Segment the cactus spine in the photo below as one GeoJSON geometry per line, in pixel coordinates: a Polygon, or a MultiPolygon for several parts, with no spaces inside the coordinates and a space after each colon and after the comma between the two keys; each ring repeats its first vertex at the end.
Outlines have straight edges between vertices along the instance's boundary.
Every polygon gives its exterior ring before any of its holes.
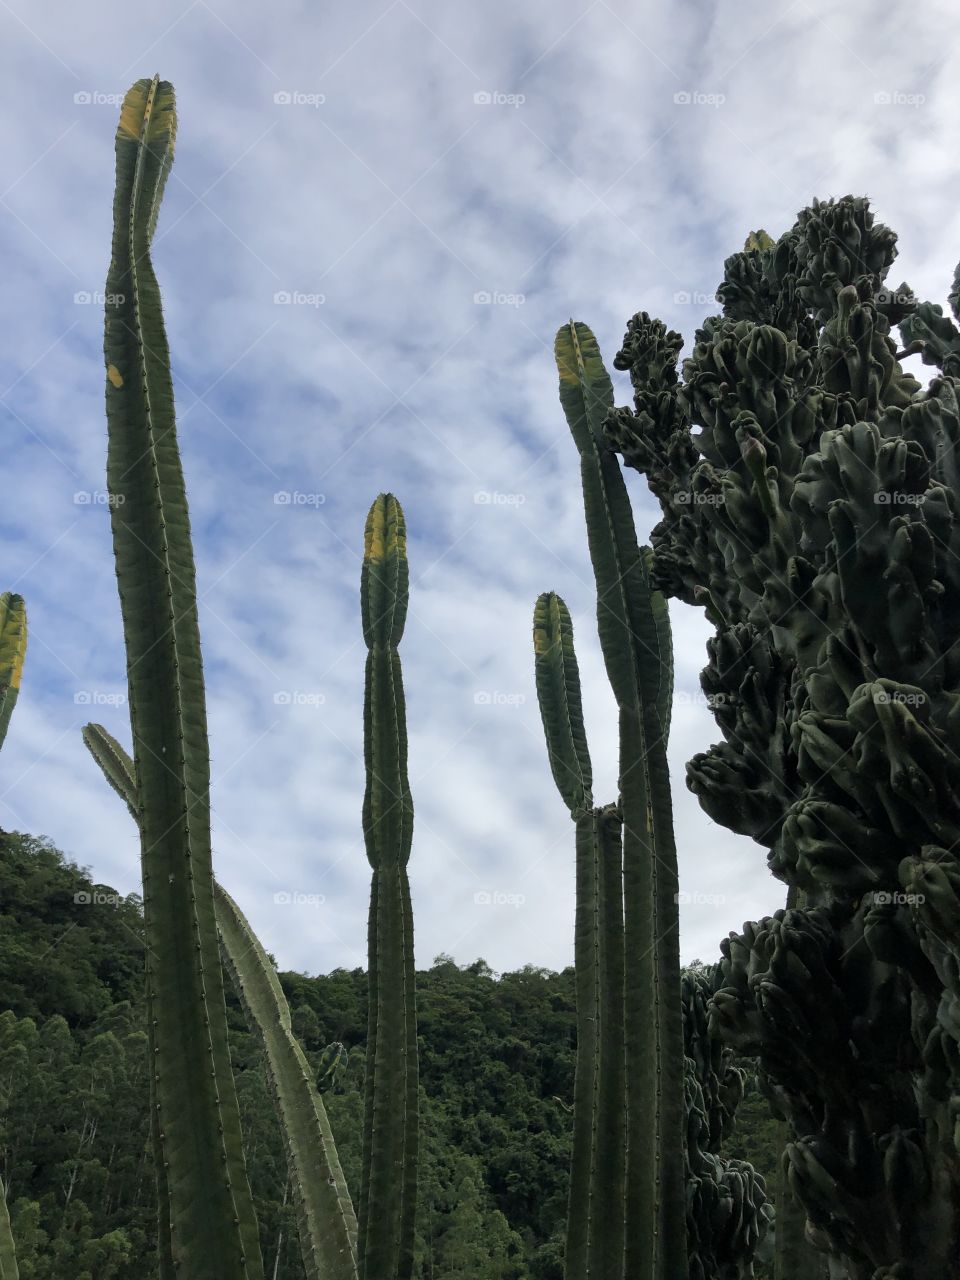
{"type": "Polygon", "coordinates": [[[589,327],[572,321],[557,332],[556,347],[561,403],[580,457],[588,541],[597,587],[597,623],[606,670],[619,708],[620,752],[620,815],[622,819],[624,1000],[622,1022],[627,1071],[624,1097],[626,1132],[625,1185],[622,1216],[625,1226],[624,1270],[631,1280],[679,1280],[686,1275],[685,1198],[683,1166],[683,1036],[681,1015],[676,862],[666,751],[672,683],[672,656],[668,615],[664,600],[651,586],[648,573],[649,552],[639,546],[620,464],[603,438],[603,423],[613,401],[612,385],[589,327]]]}
{"type": "MultiPolygon", "coordinates": [[[[323,1102],[314,1084],[311,1069],[293,1033],[289,1009],[274,968],[251,927],[229,894],[215,881],[214,888],[218,928],[228,971],[243,1005],[248,1024],[263,1046],[272,1091],[277,1105],[297,1211],[299,1239],[307,1280],[356,1280],[356,1220],[323,1102]]],[[[90,723],[83,728],[83,740],[108,781],[126,803],[136,821],[139,808],[133,762],[123,748],[102,726],[90,723]]]]}
{"type": "Polygon", "coordinates": [[[418,1068],[412,912],[407,867],[412,842],[413,808],[407,776],[407,738],[401,667],[397,647],[402,636],[408,605],[408,572],[404,515],[395,496],[379,494],[367,517],[361,585],[362,630],[368,650],[365,680],[364,733],[366,784],[363,807],[363,826],[367,855],[373,871],[368,936],[369,964],[369,1006],[358,1252],[361,1280],[409,1280],[413,1272],[419,1133],[418,1068]]]}
{"type": "Polygon", "coordinates": [[[21,595],[5,592],[0,595],[0,747],[5,739],[12,713],[18,697],[27,641],[27,624],[25,603],[21,595]]]}
{"type": "Polygon", "coordinates": [[[106,290],[105,352],[109,490],[117,577],[123,618],[142,852],[148,989],[152,1021],[156,1164],[166,1169],[172,1263],[183,1280],[260,1280],[263,1274],[255,1214],[244,1165],[236,1091],[231,1071],[213,895],[209,813],[209,764],[193,556],[176,429],[168,349],[150,247],[165,182],[172,162],[176,123],[173,87],[156,78],[138,81],[125,96],[117,134],[113,245],[106,290]]]}

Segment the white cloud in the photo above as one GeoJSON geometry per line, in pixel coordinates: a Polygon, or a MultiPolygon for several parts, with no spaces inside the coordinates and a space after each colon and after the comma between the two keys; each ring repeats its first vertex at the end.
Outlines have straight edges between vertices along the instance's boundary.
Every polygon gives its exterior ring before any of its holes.
{"type": "MultiPolygon", "coordinates": [[[[599,799],[614,795],[616,716],[600,661],[575,456],[556,400],[552,334],[570,314],[593,324],[609,364],[632,311],[652,309],[688,338],[712,305],[676,303],[676,292],[712,294],[726,257],[758,225],[777,235],[811,197],[865,192],[902,240],[896,275],[935,300],[944,298],[960,246],[957,181],[948,163],[957,92],[944,60],[960,18],[944,1],[920,28],[905,11],[811,1],[726,7],[504,2],[474,11],[418,0],[363,10],[188,4],[150,15],[100,0],[81,13],[16,5],[7,14],[6,166],[2,384],[7,417],[4,581],[27,595],[33,629],[23,694],[3,755],[5,825],[43,833],[126,892],[138,886],[136,841],[127,816],[85,755],[75,691],[123,689],[124,662],[106,508],[74,504],[74,493],[102,488],[105,464],[100,309],[73,296],[102,289],[109,249],[115,107],[73,102],[75,92],[115,94],[157,69],[177,85],[181,136],[155,245],[177,382],[181,435],[196,542],[210,710],[217,869],[283,967],[314,971],[363,962],[368,870],[360,836],[363,654],[357,593],[363,517],[378,490],[393,489],[406,506],[414,587],[404,660],[417,823],[412,865],[419,963],[444,950],[503,969],[531,962],[560,967],[572,959],[572,830],[547,768],[532,683],[529,612],[541,589],[560,590],[574,611],[599,799]],[[323,493],[323,503],[277,505],[276,492],[323,493]],[[323,703],[276,704],[278,690],[323,695],[323,703]],[[526,702],[475,704],[476,691],[525,696],[526,702]],[[280,92],[326,96],[322,105],[273,102],[280,92]],[[322,304],[273,302],[278,291],[325,296],[322,304]],[[324,903],[274,903],[284,891],[324,897],[324,903]],[[477,92],[526,100],[475,103],[477,92]],[[476,503],[478,491],[523,498],[476,503]],[[884,92],[925,101],[877,103],[884,92]],[[525,900],[474,902],[482,892],[525,900]],[[477,292],[514,298],[477,304],[477,292]]],[[[682,875],[684,956],[714,957],[720,936],[783,901],[759,848],[709,823],[684,786],[683,762],[718,736],[708,712],[691,701],[677,710],[671,752],[682,875]]],[[[699,614],[674,608],[680,692],[693,698],[707,630],[699,614]]],[[[630,477],[642,537],[657,518],[656,506],[630,477]]],[[[124,709],[105,705],[99,718],[124,737],[124,709]]]]}

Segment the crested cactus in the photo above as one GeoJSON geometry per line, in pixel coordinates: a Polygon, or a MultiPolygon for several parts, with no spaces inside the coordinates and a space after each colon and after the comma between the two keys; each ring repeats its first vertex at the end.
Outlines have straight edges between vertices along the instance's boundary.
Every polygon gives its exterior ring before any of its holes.
{"type": "MultiPolygon", "coordinates": [[[[296,1206],[301,1253],[307,1280],[356,1280],[356,1220],[327,1115],[304,1054],[293,1033],[289,1009],[274,968],[248,922],[227,892],[215,881],[214,888],[218,928],[226,964],[251,1029],[263,1046],[271,1089],[276,1102],[296,1206]]],[[[133,762],[117,741],[101,725],[89,724],[83,728],[83,740],[108,781],[126,803],[136,821],[139,809],[133,762]]]]}
{"type": "Polygon", "coordinates": [[[769,1250],[773,1209],[767,1199],[764,1181],[748,1162],[722,1156],[721,1148],[732,1129],[736,1109],[743,1097],[743,1070],[733,1064],[733,1054],[709,1027],[708,1002],[716,987],[717,974],[690,969],[682,974],[682,999],[685,1050],[687,1227],[689,1280],[743,1280],[754,1275],[753,1265],[763,1249],[769,1250]]]}
{"type": "Polygon", "coordinates": [[[624,1272],[625,1216],[625,1158],[624,947],[621,819],[616,805],[593,808],[591,765],[583,720],[579,674],[569,610],[556,593],[545,593],[538,599],[534,614],[534,643],[537,692],[553,777],[576,825],[576,899],[575,952],[577,1039],[573,1140],[565,1263],[568,1280],[589,1276],[602,1280],[622,1280],[624,1272]]]}
{"type": "MultiPolygon", "coordinates": [[[[619,708],[620,759],[618,820],[622,822],[623,953],[623,1039],[627,1065],[623,1103],[626,1145],[622,1218],[624,1233],[623,1274],[639,1280],[679,1280],[686,1275],[685,1195],[683,1165],[683,1047],[680,1003],[677,866],[666,752],[672,693],[672,652],[666,603],[649,580],[649,552],[638,545],[632,512],[619,463],[603,436],[603,424],[613,402],[612,385],[589,327],[572,322],[558,331],[555,350],[562,406],[580,458],[588,543],[597,586],[597,622],[605,668],[619,708]]],[[[559,714],[548,707],[543,713],[555,778],[565,799],[570,785],[563,780],[563,764],[571,749],[561,736],[551,744],[551,722],[559,714]]],[[[561,624],[553,688],[566,665],[561,624]]],[[[582,726],[566,732],[575,747],[582,743],[582,726]]],[[[609,816],[599,826],[604,833],[610,825],[609,816]]],[[[571,1280],[587,1271],[570,1270],[571,1280]]]]}
{"type": "Polygon", "coordinates": [[[193,558],[183,477],[177,442],[168,348],[150,246],[173,153],[176,119],[172,85],[156,78],[136,82],[124,99],[116,141],[116,184],[112,254],[106,289],[105,340],[108,477],[116,568],[128,662],[128,685],[141,837],[148,986],[152,1027],[152,1065],[157,1167],[165,1170],[171,1245],[163,1265],[188,1280],[260,1280],[263,1274],[256,1219],[244,1164],[237,1099],[230,1063],[214,904],[210,845],[209,762],[193,558]]]}
{"type": "Polygon", "coordinates": [[[3,592],[0,596],[0,747],[5,739],[12,713],[18,697],[27,642],[27,623],[25,602],[21,596],[10,592],[3,592]]]}
{"type": "Polygon", "coordinates": [[[419,1138],[419,1088],[412,911],[407,866],[412,843],[413,809],[407,774],[407,737],[401,666],[397,647],[402,636],[408,605],[409,578],[404,515],[395,496],[380,494],[372,504],[365,527],[361,591],[362,630],[367,649],[364,719],[366,786],[363,805],[363,830],[372,879],[368,935],[369,1006],[358,1251],[361,1280],[410,1280],[413,1274],[419,1138]]]}
{"type": "Polygon", "coordinates": [[[667,594],[704,607],[715,630],[702,680],[724,740],[688,764],[688,783],[711,818],[765,846],[772,873],[803,893],[803,905],[777,912],[726,941],[711,1016],[728,1043],[759,1057],[768,1095],[793,1134],[786,1150],[791,1188],[806,1210],[806,1237],[856,1280],[929,1280],[960,1275],[960,977],[960,718],[960,467],[960,331],[936,308],[884,283],[897,249],[894,233],[875,221],[866,200],[850,197],[813,204],[777,242],[759,234],[728,260],[718,294],[723,314],[706,319],[678,378],[679,336],[643,312],[631,319],[616,366],[630,371],[635,406],[609,414],[606,439],[647,478],[664,514],[653,535],[655,579],[667,594]],[[940,369],[925,390],[900,362],[911,350],[940,369]]]}

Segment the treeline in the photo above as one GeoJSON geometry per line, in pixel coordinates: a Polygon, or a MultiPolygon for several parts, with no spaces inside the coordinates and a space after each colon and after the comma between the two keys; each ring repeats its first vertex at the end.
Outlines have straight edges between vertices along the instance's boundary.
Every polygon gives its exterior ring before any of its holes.
{"type": "MultiPolygon", "coordinates": [[[[147,1114],[146,1039],[143,1024],[143,947],[141,900],[94,883],[45,840],[15,833],[0,835],[0,1173],[8,1192],[22,1280],[154,1280],[155,1199],[147,1114]]],[[[573,969],[557,973],[531,966],[498,976],[481,960],[462,968],[442,955],[418,979],[424,1157],[420,1192],[418,1247],[420,1280],[561,1280],[576,1044],[573,969]]],[[[366,1014],[365,971],[356,968],[318,977],[281,973],[296,1032],[320,1082],[351,1191],[358,1187],[366,1014]]],[[[248,1033],[237,1000],[228,992],[231,1047],[266,1269],[272,1280],[303,1280],[281,1139],[258,1045],[248,1033]]],[[[731,1154],[750,1159],[775,1191],[776,1135],[766,1104],[749,1082],[731,1154]]]]}

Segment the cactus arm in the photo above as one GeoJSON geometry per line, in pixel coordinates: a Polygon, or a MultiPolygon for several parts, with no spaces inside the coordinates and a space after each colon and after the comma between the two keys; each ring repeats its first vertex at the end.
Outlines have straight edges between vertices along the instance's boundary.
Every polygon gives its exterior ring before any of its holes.
{"type": "Polygon", "coordinates": [[[13,709],[18,697],[27,641],[27,620],[25,603],[22,596],[7,591],[0,595],[0,747],[5,739],[13,709]]]}
{"type": "Polygon", "coordinates": [[[0,1280],[19,1280],[19,1273],[14,1242],[12,1234],[4,1187],[0,1179],[0,1280]]]}
{"type": "Polygon", "coordinates": [[[363,828],[368,859],[373,869],[369,941],[369,1002],[372,1036],[368,1041],[358,1255],[362,1280],[410,1280],[413,1270],[417,1180],[419,1108],[412,915],[407,868],[412,838],[413,811],[407,774],[407,743],[401,667],[397,647],[402,635],[408,600],[408,573],[403,509],[392,495],[381,495],[373,502],[366,524],[361,589],[362,630],[368,649],[365,679],[364,745],[367,780],[363,808],[363,828]]]}
{"type": "Polygon", "coordinates": [[[536,602],[533,620],[536,686],[552,774],[562,798],[575,819],[592,806],[592,771],[583,719],[579,674],[574,646],[572,625],[568,608],[559,596],[552,592],[542,594],[536,602]]]}
{"type": "Polygon", "coordinates": [[[217,883],[215,889],[218,923],[228,968],[247,1014],[248,1023],[262,1041],[285,1142],[297,1210],[301,1249],[307,1280],[356,1280],[356,1219],[323,1102],[314,1085],[311,1068],[291,1028],[289,1008],[275,970],[242,913],[226,891],[217,883]]]}
{"type": "Polygon", "coordinates": [[[260,1280],[263,1274],[255,1213],[244,1166],[237,1099],[230,1063],[213,896],[209,822],[209,766],[193,558],[183,478],[176,437],[172,382],[158,286],[148,251],[172,158],[176,121],[172,85],[155,79],[137,81],[124,99],[116,141],[117,176],[112,257],[108,275],[105,338],[108,476],[116,567],[128,663],[128,683],[137,788],[143,806],[140,821],[146,942],[152,963],[151,996],[155,1021],[154,1064],[160,1143],[156,1161],[167,1165],[173,1257],[184,1280],[260,1280]]]}
{"type": "MultiPolygon", "coordinates": [[[[356,1280],[356,1220],[325,1109],[313,1082],[312,1072],[292,1031],[289,1009],[276,973],[251,927],[227,892],[216,881],[214,887],[218,928],[226,962],[252,1032],[261,1040],[281,1123],[297,1208],[300,1244],[307,1280],[356,1280]]],[[[89,724],[83,729],[83,739],[111,786],[118,792],[136,821],[139,810],[133,762],[121,745],[101,725],[89,724]]],[[[161,1188],[166,1184],[162,1164],[157,1170],[161,1188]]],[[[160,1212],[164,1212],[166,1196],[160,1195],[160,1212]]],[[[148,1008],[148,1034],[154,1031],[148,1008]]],[[[164,1280],[175,1272],[160,1271],[164,1280]]]]}
{"type": "Polygon", "coordinates": [[[682,1134],[683,1098],[682,1016],[680,1007],[677,878],[666,756],[667,711],[672,674],[668,616],[648,577],[648,553],[639,548],[626,486],[619,464],[604,440],[603,423],[613,403],[613,390],[594,336],[586,325],[572,322],[559,330],[555,347],[562,407],[579,453],[589,548],[597,585],[599,634],[607,673],[620,710],[620,775],[623,840],[625,943],[625,1049],[627,1061],[636,1066],[627,1075],[626,1273],[641,1280],[678,1280],[686,1274],[685,1205],[682,1134]],[[656,1041],[652,1055],[647,1037],[653,1027],[656,1041]],[[655,1257],[652,1221],[658,1221],[655,1257]]]}

